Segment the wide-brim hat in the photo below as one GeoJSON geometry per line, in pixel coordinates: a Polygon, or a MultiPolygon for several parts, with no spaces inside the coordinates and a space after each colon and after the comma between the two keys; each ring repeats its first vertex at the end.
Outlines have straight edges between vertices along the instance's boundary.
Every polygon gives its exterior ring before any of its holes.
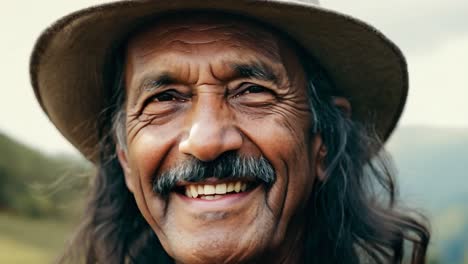
{"type": "Polygon", "coordinates": [[[398,47],[372,26],[352,17],[321,7],[316,1],[262,0],[149,0],[145,1],[123,1],[105,4],[81,10],[63,17],[42,33],[35,46],[31,58],[30,71],[32,83],[36,96],[42,108],[56,127],[84,156],[93,161],[97,161],[98,145],[99,140],[98,117],[108,106],[105,99],[111,96],[111,88],[106,76],[114,52],[129,34],[149,18],[156,17],[165,13],[186,10],[207,10],[224,12],[246,16],[267,24],[287,34],[306,50],[326,71],[336,89],[335,93],[349,99],[352,106],[352,118],[368,127],[373,127],[383,141],[387,139],[393,130],[402,112],[406,99],[408,88],[408,78],[406,62],[398,47]]]}

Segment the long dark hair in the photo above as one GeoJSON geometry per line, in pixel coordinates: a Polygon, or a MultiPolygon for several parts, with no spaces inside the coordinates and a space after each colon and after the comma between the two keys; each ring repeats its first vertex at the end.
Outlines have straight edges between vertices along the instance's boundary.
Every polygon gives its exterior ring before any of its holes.
{"type": "MultiPolygon", "coordinates": [[[[304,263],[401,263],[406,255],[403,250],[410,249],[411,264],[425,263],[426,251],[430,236],[423,217],[413,211],[397,205],[397,195],[396,182],[391,161],[384,151],[383,144],[372,128],[354,121],[333,104],[333,94],[329,94],[333,85],[328,79],[326,73],[310,59],[302,61],[308,77],[308,89],[314,126],[312,133],[320,133],[327,148],[326,169],[326,180],[317,184],[314,188],[312,197],[307,206],[308,224],[305,228],[304,263]]],[[[128,190],[125,184],[123,172],[115,153],[116,142],[123,131],[119,128],[124,120],[123,104],[124,100],[122,81],[122,62],[118,62],[117,77],[110,106],[102,115],[100,127],[101,136],[98,171],[90,190],[89,199],[82,224],[67,251],[59,261],[65,263],[76,262],[95,263],[173,263],[160,244],[156,236],[139,211],[132,194],[128,190]]]]}

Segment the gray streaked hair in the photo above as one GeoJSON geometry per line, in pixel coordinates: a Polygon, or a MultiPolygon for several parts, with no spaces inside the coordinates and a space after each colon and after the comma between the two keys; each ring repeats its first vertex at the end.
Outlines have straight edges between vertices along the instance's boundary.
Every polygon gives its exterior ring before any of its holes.
{"type": "MultiPolygon", "coordinates": [[[[411,249],[410,264],[424,264],[430,235],[424,219],[409,209],[403,209],[397,202],[396,180],[392,169],[393,165],[385,154],[382,142],[372,129],[350,118],[334,104],[333,97],[338,95],[331,94],[333,85],[322,68],[304,51],[298,57],[303,59],[303,65],[307,76],[311,118],[313,122],[313,133],[320,133],[327,150],[325,163],[326,171],[326,180],[315,185],[306,208],[306,225],[304,229],[304,263],[323,263],[338,264],[344,261],[351,264],[358,264],[364,261],[372,263],[390,263],[399,264],[403,262],[405,249],[411,249]],[[406,242],[411,242],[412,247],[408,248],[406,242]]],[[[114,116],[101,120],[102,138],[100,145],[100,161],[82,224],[75,239],[61,260],[62,264],[75,261],[81,263],[174,263],[161,246],[154,232],[140,213],[133,196],[126,187],[123,172],[115,154],[116,143],[125,148],[126,142],[124,101],[124,90],[122,86],[122,71],[116,71],[116,96],[112,104],[114,116]],[[103,130],[107,127],[111,127],[111,137],[108,130],[103,130]]]]}

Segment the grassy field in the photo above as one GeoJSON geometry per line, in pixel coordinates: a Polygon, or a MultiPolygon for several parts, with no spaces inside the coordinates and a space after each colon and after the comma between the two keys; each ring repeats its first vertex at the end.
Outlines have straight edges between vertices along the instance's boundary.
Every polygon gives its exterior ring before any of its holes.
{"type": "Polygon", "coordinates": [[[0,263],[5,263],[26,264],[35,263],[39,264],[46,263],[53,263],[54,259],[62,252],[65,242],[70,233],[72,225],[63,221],[53,220],[35,220],[7,214],[0,214],[0,263]]]}

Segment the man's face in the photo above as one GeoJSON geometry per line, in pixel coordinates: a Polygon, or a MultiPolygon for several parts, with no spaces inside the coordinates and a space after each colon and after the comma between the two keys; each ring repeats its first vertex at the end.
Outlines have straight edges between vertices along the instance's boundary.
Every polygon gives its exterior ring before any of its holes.
{"type": "MultiPolygon", "coordinates": [[[[298,59],[288,42],[256,24],[219,18],[203,19],[197,16],[177,21],[165,20],[132,38],[128,43],[125,69],[127,151],[119,151],[119,157],[124,169],[128,188],[134,195],[139,209],[158,237],[167,253],[181,263],[238,263],[267,254],[272,257],[286,254],[300,240],[305,205],[308,200],[317,174],[318,152],[321,145],[320,137],[311,133],[311,117],[307,97],[305,76],[298,59]],[[218,180],[215,174],[199,182],[180,181],[167,197],[153,191],[153,182],[170,170],[189,160],[212,161],[227,153],[233,153],[241,157],[265,158],[273,167],[276,179],[269,188],[260,182],[231,179],[218,180]]],[[[257,175],[242,175],[254,179],[257,175]]]]}

